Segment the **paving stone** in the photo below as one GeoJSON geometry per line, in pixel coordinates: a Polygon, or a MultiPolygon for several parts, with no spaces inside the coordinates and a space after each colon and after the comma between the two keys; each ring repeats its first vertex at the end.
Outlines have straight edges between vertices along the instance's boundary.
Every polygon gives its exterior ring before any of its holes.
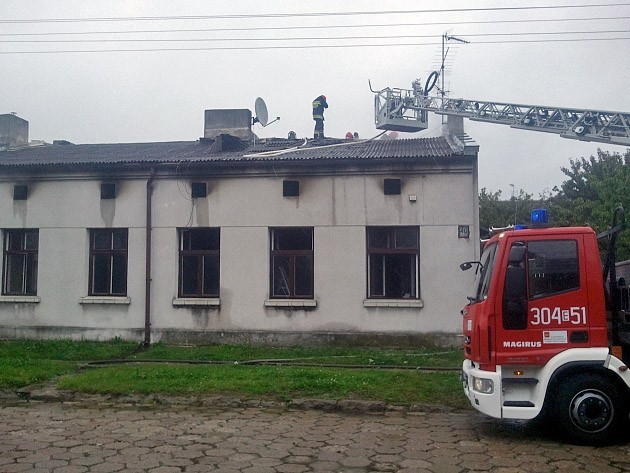
{"type": "Polygon", "coordinates": [[[486,471],[494,473],[555,473],[584,471],[588,473],[616,473],[630,470],[630,446],[626,444],[600,448],[578,447],[563,444],[525,423],[496,421],[472,412],[451,412],[436,410],[421,412],[360,412],[352,414],[317,410],[291,410],[261,407],[261,402],[248,407],[225,398],[220,409],[210,403],[201,408],[180,405],[138,408],[132,405],[103,405],[96,406],[55,403],[3,405],[0,398],[0,472],[63,473],[113,473],[117,472],[186,473],[208,472],[237,473],[366,473],[370,472],[425,473],[472,473],[486,471]]]}
{"type": "Polygon", "coordinates": [[[90,473],[111,473],[120,471],[125,469],[125,465],[118,463],[105,462],[92,466],[90,469],[90,473]]]}

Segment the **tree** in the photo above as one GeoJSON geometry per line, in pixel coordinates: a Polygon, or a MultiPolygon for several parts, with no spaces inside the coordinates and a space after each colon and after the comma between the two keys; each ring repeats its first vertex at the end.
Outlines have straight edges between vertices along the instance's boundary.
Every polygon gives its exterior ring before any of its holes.
{"type": "Polygon", "coordinates": [[[482,187],[479,196],[479,204],[480,226],[483,230],[492,227],[504,227],[516,223],[527,223],[530,219],[531,210],[536,207],[539,202],[532,200],[532,195],[520,190],[518,194],[513,196],[508,200],[501,200],[501,191],[492,192],[482,187]]]}
{"type": "MultiPolygon", "coordinates": [[[[599,149],[596,156],[588,158],[570,159],[570,166],[561,168],[562,172],[569,178],[558,187],[554,188],[555,195],[551,199],[551,210],[554,216],[555,224],[575,226],[581,225],[592,226],[598,233],[610,227],[614,209],[621,205],[630,213],[630,148],[622,155],[616,152],[612,153],[599,149]]],[[[619,235],[617,244],[619,260],[630,259],[630,229],[619,235]]]]}

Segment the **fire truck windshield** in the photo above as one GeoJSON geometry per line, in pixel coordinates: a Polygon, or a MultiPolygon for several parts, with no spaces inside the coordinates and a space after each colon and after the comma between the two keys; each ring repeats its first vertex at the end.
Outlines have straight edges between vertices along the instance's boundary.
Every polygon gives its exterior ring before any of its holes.
{"type": "Polygon", "coordinates": [[[497,243],[493,243],[485,248],[481,256],[481,270],[479,274],[479,278],[476,291],[475,302],[478,302],[486,299],[487,297],[495,261],[495,257],[497,252],[497,243]]]}

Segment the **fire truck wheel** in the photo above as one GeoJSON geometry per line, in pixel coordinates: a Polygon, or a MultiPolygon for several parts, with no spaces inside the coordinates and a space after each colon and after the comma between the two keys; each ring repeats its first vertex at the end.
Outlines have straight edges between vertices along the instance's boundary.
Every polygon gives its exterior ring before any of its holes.
{"type": "Polygon", "coordinates": [[[614,383],[601,375],[590,374],[572,377],[567,379],[559,386],[554,409],[558,426],[563,437],[570,442],[579,444],[600,445],[610,443],[614,436],[628,416],[628,411],[623,400],[623,393],[614,383]]]}

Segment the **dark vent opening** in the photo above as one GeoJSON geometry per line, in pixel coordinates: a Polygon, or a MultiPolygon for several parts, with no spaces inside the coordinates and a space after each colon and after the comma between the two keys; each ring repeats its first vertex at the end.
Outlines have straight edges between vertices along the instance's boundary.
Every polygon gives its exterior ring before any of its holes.
{"type": "Polygon", "coordinates": [[[570,336],[570,342],[573,343],[587,343],[588,341],[588,331],[573,331],[570,336]]]}
{"type": "Polygon", "coordinates": [[[101,183],[101,199],[115,199],[116,197],[116,184],[112,183],[101,183]]]}
{"type": "Polygon", "coordinates": [[[384,195],[401,195],[401,179],[384,179],[384,195]]]}
{"type": "Polygon", "coordinates": [[[298,180],[286,180],[284,181],[283,182],[283,196],[299,196],[300,194],[300,184],[298,180]]]}
{"type": "Polygon", "coordinates": [[[191,197],[194,198],[202,198],[207,196],[207,184],[204,182],[192,182],[191,185],[191,197]]]}
{"type": "Polygon", "coordinates": [[[14,200],[27,200],[28,194],[28,186],[26,185],[15,185],[14,188],[13,196],[14,200]]]}

